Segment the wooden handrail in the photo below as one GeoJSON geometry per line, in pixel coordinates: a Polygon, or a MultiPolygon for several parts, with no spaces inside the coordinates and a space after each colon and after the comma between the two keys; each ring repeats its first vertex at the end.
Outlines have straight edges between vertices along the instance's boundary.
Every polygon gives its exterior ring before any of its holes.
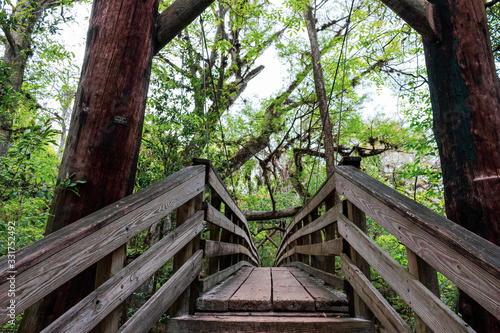
{"type": "MultiPolygon", "coordinates": [[[[130,239],[144,230],[204,190],[205,172],[205,166],[194,166],[182,170],[147,188],[106,207],[77,221],[18,251],[16,258],[16,311],[21,312],[93,264],[125,243],[130,239]]],[[[9,274],[6,257],[0,259],[0,265],[3,269],[0,273],[2,278],[0,286],[0,326],[8,320],[7,313],[9,282],[4,278],[9,274]]]]}
{"type": "Polygon", "coordinates": [[[297,266],[337,287],[342,288],[342,279],[331,273],[327,273],[304,262],[304,257],[338,254],[342,238],[331,239],[342,235],[344,244],[341,256],[341,270],[346,279],[345,289],[354,315],[371,315],[370,309],[387,330],[397,332],[410,332],[409,327],[370,282],[370,265],[398,293],[415,312],[415,322],[417,326],[425,325],[435,331],[474,332],[471,328],[439,299],[439,294],[434,291],[437,287],[436,269],[500,320],[500,248],[379,182],[351,165],[338,166],[319,191],[295,217],[284,234],[277,251],[275,265],[297,266]],[[404,268],[379,247],[358,225],[364,227],[364,214],[369,216],[397,238],[407,247],[409,268],[404,268]],[[318,217],[318,209],[326,198],[336,196],[335,190],[345,197],[344,205],[337,205],[318,217]],[[338,234],[326,235],[320,243],[312,244],[301,241],[317,232],[333,226],[338,229],[338,234]],[[356,261],[364,268],[359,270],[356,261]]]}
{"type": "Polygon", "coordinates": [[[441,216],[354,168],[349,166],[343,166],[336,169],[337,177],[337,188],[345,197],[397,238],[412,251],[444,275],[496,317],[500,319],[500,247],[495,245],[455,223],[441,216]]]}
{"type": "MultiPolygon", "coordinates": [[[[164,264],[174,256],[174,274],[158,292],[121,328],[119,332],[133,332],[150,328],[171,305],[174,312],[187,311],[176,299],[189,292],[198,292],[192,283],[202,270],[202,258],[217,255],[227,255],[233,257],[232,266],[200,281],[209,286],[236,269],[250,264],[243,260],[247,258],[256,265],[260,264],[258,253],[252,238],[246,219],[209,163],[203,163],[182,170],[140,191],[79,220],[18,251],[16,259],[16,312],[22,311],[116,249],[172,212],[177,209],[177,227],[158,242],[46,328],[43,332],[64,331],[88,332],[109,314],[164,264]],[[229,242],[209,241],[200,240],[204,220],[222,228],[231,235],[229,242]],[[205,186],[209,186],[225,205],[229,218],[209,204],[205,204],[204,209],[196,211],[201,208],[205,186]]],[[[6,269],[8,257],[0,258],[2,282],[0,286],[0,326],[8,320],[6,313],[9,302],[8,294],[9,284],[6,278],[11,272],[6,269]]]]}

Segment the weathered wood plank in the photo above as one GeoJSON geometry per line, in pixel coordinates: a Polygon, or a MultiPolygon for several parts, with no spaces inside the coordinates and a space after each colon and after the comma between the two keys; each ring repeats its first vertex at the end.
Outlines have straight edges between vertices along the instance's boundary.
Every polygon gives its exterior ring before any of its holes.
{"type": "Polygon", "coordinates": [[[336,182],[335,178],[335,174],[331,174],[316,193],[307,203],[300,211],[295,217],[292,222],[288,227],[283,237],[283,240],[287,238],[294,226],[308,215],[315,209],[322,204],[325,199],[335,190],[336,182]]]}
{"type": "Polygon", "coordinates": [[[373,323],[362,319],[354,318],[308,317],[246,316],[186,316],[168,320],[166,328],[168,332],[185,333],[190,333],[194,332],[203,333],[235,332],[246,333],[262,332],[273,333],[281,333],[285,332],[292,333],[350,333],[354,332],[365,333],[373,333],[373,323]]]}
{"type": "MultiPolygon", "coordinates": [[[[304,236],[320,230],[336,222],[337,218],[337,209],[330,209],[312,223],[302,228],[297,232],[289,236],[287,241],[280,245],[280,249],[284,248],[297,239],[304,236]]],[[[278,255],[282,253],[281,251],[278,255]]]]}
{"type": "Polygon", "coordinates": [[[246,280],[254,268],[252,267],[243,267],[227,279],[206,292],[197,299],[196,306],[197,311],[228,311],[229,307],[229,300],[246,280]]]}
{"type": "Polygon", "coordinates": [[[43,331],[44,333],[55,332],[86,332],[93,328],[102,319],[109,313],[118,306],[153,274],[160,268],[199,233],[203,230],[203,223],[204,211],[199,211],[182,225],[170,232],[162,239],[97,289],[55,321],[43,331]]]}
{"type": "Polygon", "coordinates": [[[245,230],[238,226],[230,220],[219,211],[212,206],[213,205],[207,204],[207,213],[206,218],[207,222],[209,222],[222,228],[245,239],[245,240],[249,245],[249,249],[253,254],[256,259],[259,256],[255,246],[250,245],[253,243],[245,230]]]}
{"type": "Polygon", "coordinates": [[[277,311],[308,311],[310,312],[315,311],[315,301],[304,288],[290,272],[289,268],[283,267],[278,268],[273,267],[271,271],[272,277],[272,285],[273,291],[272,295],[273,309],[277,311]]]}
{"type": "MultiPolygon", "coordinates": [[[[194,307],[198,289],[191,287],[193,288],[187,288],[186,290],[171,307],[169,311],[171,317],[189,314],[194,312],[194,307]]],[[[195,212],[203,207],[203,193],[201,193],[177,209],[176,220],[176,226],[179,227],[192,216],[195,212]]],[[[199,249],[200,245],[201,237],[198,236],[192,241],[174,255],[173,266],[173,273],[175,274],[191,257],[199,249]]]]}
{"type": "Polygon", "coordinates": [[[249,263],[245,261],[241,261],[236,264],[218,272],[207,277],[203,279],[199,279],[202,284],[202,292],[205,292],[211,288],[218,283],[222,281],[244,266],[254,266],[249,263]]]}
{"type": "Polygon", "coordinates": [[[209,258],[219,256],[231,255],[235,254],[239,254],[241,253],[247,255],[257,265],[257,261],[251,252],[244,246],[240,244],[236,244],[223,242],[219,242],[207,240],[204,240],[205,247],[204,254],[204,258],[209,258]]]}
{"type": "MultiPolygon", "coordinates": [[[[408,271],[416,278],[428,289],[435,295],[439,298],[440,296],[439,284],[436,270],[417,255],[412,251],[406,247],[408,266],[408,271]]],[[[434,333],[420,318],[417,314],[414,315],[415,327],[415,333],[434,333]]]]}
{"type": "Polygon", "coordinates": [[[344,284],[345,280],[333,274],[319,270],[303,263],[295,261],[290,263],[285,264],[285,266],[290,267],[297,267],[318,278],[324,281],[328,284],[337,288],[342,289],[344,288],[344,284]]]}
{"type": "MultiPolygon", "coordinates": [[[[203,166],[195,166],[186,168],[155,183],[145,189],[139,191],[97,211],[55,232],[50,234],[39,240],[20,249],[16,253],[16,270],[18,275],[42,261],[52,256],[69,245],[73,244],[87,236],[119,219],[145,205],[155,198],[162,196],[166,198],[171,211],[179,206],[192,197],[203,188],[205,167],[203,166]],[[180,196],[176,195],[181,191],[186,191],[186,189],[191,189],[186,195],[180,196]],[[199,189],[194,192],[193,189],[199,189]]],[[[2,269],[0,272],[0,281],[4,282],[8,274],[3,268],[7,266],[7,257],[0,258],[0,266],[2,269]]]]}
{"type": "Polygon", "coordinates": [[[121,333],[126,333],[147,332],[168,309],[182,292],[188,288],[192,281],[196,279],[202,268],[202,250],[198,250],[182,267],[179,271],[174,274],[126,323],[116,332],[121,333]]]}
{"type": "Polygon", "coordinates": [[[241,287],[233,296],[229,301],[229,310],[236,311],[267,311],[271,310],[271,294],[272,290],[271,277],[271,273],[270,268],[262,267],[257,267],[252,272],[246,281],[241,287]]]}
{"type": "Polygon", "coordinates": [[[322,256],[339,255],[342,253],[342,238],[332,240],[321,243],[302,245],[295,247],[295,253],[301,254],[322,256]]]}
{"type": "Polygon", "coordinates": [[[380,275],[422,319],[434,330],[440,332],[474,332],[470,327],[425,287],[420,282],[383,250],[371,239],[358,228],[342,214],[339,214],[339,232],[344,238],[380,275]]]}
{"type": "Polygon", "coordinates": [[[314,300],[315,304],[315,310],[320,311],[335,312],[348,311],[348,304],[346,295],[339,291],[332,288],[327,288],[322,280],[318,279],[314,279],[307,273],[296,267],[288,268],[292,274],[314,300]]]}
{"type": "MultiPolygon", "coordinates": [[[[43,242],[49,251],[37,244],[24,251],[25,270],[16,276],[17,287],[16,300],[17,311],[22,311],[97,261],[127,242],[127,241],[165,216],[173,210],[204,190],[204,181],[203,168],[189,169],[194,171],[187,180],[183,177],[183,182],[179,184],[153,199],[132,211],[127,210],[128,214],[124,215],[103,227],[99,228],[105,219],[101,217],[96,224],[87,217],[68,226],[50,235],[61,235],[64,239],[60,240],[52,238],[49,244],[43,242]],[[68,230],[73,230],[75,223],[85,229],[93,231],[77,241],[68,243],[68,239],[64,238],[68,230]],[[37,261],[33,259],[37,252],[45,260],[37,261]],[[46,251],[53,252],[52,256],[46,258],[46,251]],[[55,245],[58,250],[57,255],[53,250],[55,245]],[[32,265],[27,270],[26,264],[32,265]]],[[[4,323],[8,300],[7,296],[8,284],[4,282],[0,287],[1,292],[0,297],[0,324],[4,323]]],[[[111,207],[120,206],[121,201],[110,206],[111,207]]],[[[99,216],[102,211],[98,211],[93,217],[99,216]]],[[[106,206],[105,212],[109,211],[106,206]]],[[[186,172],[181,174],[186,176],[186,172]]],[[[3,267],[7,267],[6,262],[3,267]]]]}
{"type": "Polygon", "coordinates": [[[396,237],[411,250],[444,275],[500,320],[500,248],[453,222],[435,213],[430,210],[357,170],[349,167],[339,167],[337,180],[339,191],[343,191],[344,196],[354,203],[389,232],[396,237]]]}
{"type": "Polygon", "coordinates": [[[411,329],[392,307],[388,302],[357,267],[353,263],[345,254],[341,254],[341,265],[343,274],[351,285],[352,286],[374,314],[380,321],[385,329],[395,333],[406,332],[410,333],[413,332],[411,329]]]}

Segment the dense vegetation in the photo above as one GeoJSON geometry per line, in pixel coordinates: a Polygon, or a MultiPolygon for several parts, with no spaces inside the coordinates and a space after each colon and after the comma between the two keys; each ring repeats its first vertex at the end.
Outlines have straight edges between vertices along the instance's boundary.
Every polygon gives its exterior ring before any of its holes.
{"type": "MultiPolygon", "coordinates": [[[[189,165],[194,157],[209,158],[223,177],[243,211],[268,211],[298,207],[319,188],[326,177],[322,127],[311,68],[310,47],[305,30],[304,1],[288,0],[279,5],[265,0],[223,0],[216,3],[168,45],[154,60],[142,145],[135,185],[137,191],[189,165]],[[278,63],[285,69],[280,86],[269,87],[269,94],[257,96],[251,93],[252,81],[278,63]],[[274,63],[261,65],[259,61],[266,51],[276,55],[274,63]]],[[[425,65],[420,37],[381,3],[371,0],[357,1],[321,1],[312,5],[315,17],[333,132],[337,163],[344,156],[363,156],[362,170],[443,215],[443,188],[437,149],[432,132],[432,114],[427,86],[425,65]],[[369,99],[390,90],[395,102],[391,110],[381,110],[369,99]]],[[[7,223],[15,220],[18,227],[17,246],[22,247],[43,237],[50,202],[56,187],[71,191],[76,195],[86,181],[69,175],[62,179],[56,177],[70,118],[72,101],[76,90],[79,68],[75,56],[59,38],[77,13],[70,7],[76,2],[68,1],[63,5],[45,11],[30,36],[31,46],[23,51],[28,60],[21,89],[12,89],[14,64],[0,62],[0,124],[10,124],[12,132],[11,145],[6,155],[0,157],[0,256],[6,255],[7,223]]],[[[271,241],[265,241],[265,234],[284,227],[290,220],[250,222],[264,265],[272,265],[275,248],[271,241]]],[[[7,46],[10,32],[23,33],[23,26],[32,14],[29,10],[19,11],[8,1],[1,1],[2,39],[7,46]]],[[[369,221],[369,234],[396,259],[405,265],[405,247],[373,221],[369,221]]],[[[172,225],[169,220],[135,238],[129,245],[127,254],[131,261],[172,225]]],[[[405,318],[410,318],[406,304],[373,271],[372,280],[405,318]]],[[[488,7],[494,53],[498,62],[500,55],[499,4],[488,7]]],[[[129,315],[139,303],[169,276],[172,268],[166,267],[130,304],[129,315]]],[[[445,278],[440,277],[442,297],[451,307],[455,308],[456,290],[445,278]]],[[[279,244],[279,232],[274,232],[270,237],[279,244]]],[[[161,7],[167,7],[171,1],[161,1],[161,7]]]]}

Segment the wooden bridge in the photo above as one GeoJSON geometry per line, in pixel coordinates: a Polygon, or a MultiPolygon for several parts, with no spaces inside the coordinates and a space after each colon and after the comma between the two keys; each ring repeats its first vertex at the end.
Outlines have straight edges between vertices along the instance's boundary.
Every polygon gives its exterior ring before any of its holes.
{"type": "Polygon", "coordinates": [[[420,332],[474,332],[469,326],[440,300],[436,269],[496,317],[500,319],[500,248],[416,203],[361,172],[356,165],[359,161],[351,160],[336,169],[316,194],[295,217],[283,234],[276,256],[275,267],[260,267],[260,260],[245,218],[208,162],[200,160],[193,166],[184,169],[151,186],[88,216],[18,251],[14,268],[9,266],[8,258],[0,259],[0,325],[8,321],[10,276],[15,275],[15,306],[17,314],[29,307],[175,210],[177,214],[176,228],[46,328],[43,332],[89,332],[170,259],[174,257],[174,274],[117,332],[148,332],[163,314],[170,313],[166,328],[167,332],[371,332],[375,330],[394,332],[412,332],[410,328],[370,282],[371,267],[394,289],[415,313],[415,331],[420,332]],[[365,213],[407,246],[407,268],[400,265],[367,236],[365,213]],[[204,202],[206,187],[211,191],[211,202],[204,202]]]}

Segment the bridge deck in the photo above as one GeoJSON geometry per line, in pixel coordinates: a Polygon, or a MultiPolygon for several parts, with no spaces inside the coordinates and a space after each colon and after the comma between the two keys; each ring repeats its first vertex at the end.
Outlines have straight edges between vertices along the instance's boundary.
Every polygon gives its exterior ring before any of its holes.
{"type": "Polygon", "coordinates": [[[346,295],[341,292],[327,285],[321,280],[313,277],[298,268],[292,267],[267,268],[263,267],[243,267],[234,274],[211,289],[198,298],[196,305],[198,311],[221,312],[253,312],[257,311],[264,312],[270,311],[281,312],[335,312],[339,313],[348,311],[346,295]]]}

